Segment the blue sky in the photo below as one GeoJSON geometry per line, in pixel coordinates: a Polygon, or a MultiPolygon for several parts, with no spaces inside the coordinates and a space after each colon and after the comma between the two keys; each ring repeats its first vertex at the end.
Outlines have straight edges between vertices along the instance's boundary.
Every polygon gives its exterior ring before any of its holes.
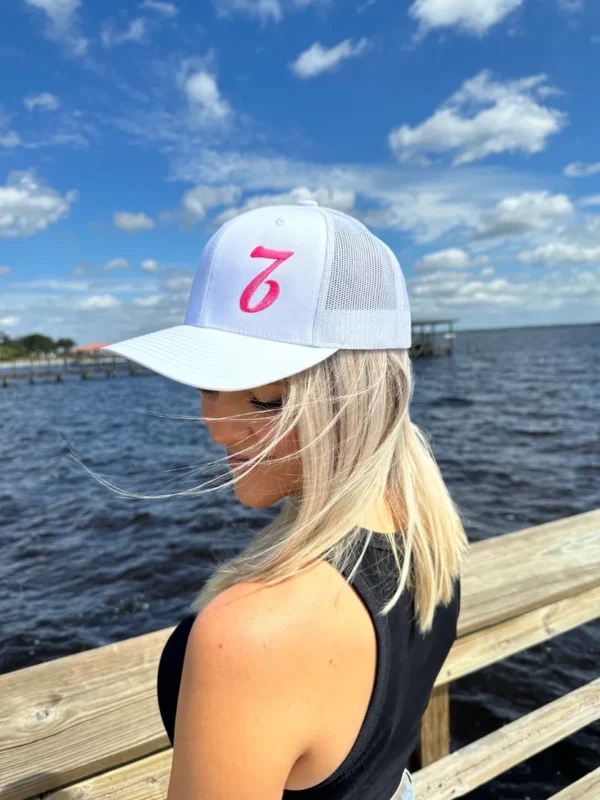
{"type": "Polygon", "coordinates": [[[458,318],[457,329],[596,321],[600,320],[600,166],[598,80],[600,69],[600,3],[594,0],[197,0],[164,1],[6,0],[0,13],[0,328],[15,336],[36,331],[55,337],[70,336],[80,344],[121,339],[183,322],[190,283],[203,246],[220,223],[247,208],[308,198],[357,216],[392,247],[400,260],[408,285],[413,318],[458,318]]]}

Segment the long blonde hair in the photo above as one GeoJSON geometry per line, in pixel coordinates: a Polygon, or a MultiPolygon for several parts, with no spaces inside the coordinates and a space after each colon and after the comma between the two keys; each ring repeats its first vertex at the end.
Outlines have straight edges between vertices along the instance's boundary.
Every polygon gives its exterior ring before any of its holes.
{"type": "Polygon", "coordinates": [[[412,363],[408,350],[339,350],[324,361],[283,381],[283,406],[276,414],[269,412],[269,424],[256,454],[244,470],[269,457],[280,441],[297,428],[300,447],[291,457],[300,457],[303,487],[289,496],[277,518],[259,531],[240,554],[218,566],[189,607],[197,613],[217,595],[233,585],[248,581],[271,585],[299,574],[325,556],[337,569],[344,569],[351,561],[354,567],[347,579],[351,580],[363,557],[354,560],[360,543],[364,552],[371,536],[385,536],[392,550],[398,573],[397,589],[379,612],[384,616],[392,610],[406,587],[414,592],[415,611],[421,633],[430,631],[437,605],[450,603],[469,545],[459,512],[448,491],[424,432],[410,420],[409,409],[414,387],[412,363]],[[397,532],[386,534],[370,531],[367,540],[357,522],[369,504],[379,500],[388,504],[397,532]]]}

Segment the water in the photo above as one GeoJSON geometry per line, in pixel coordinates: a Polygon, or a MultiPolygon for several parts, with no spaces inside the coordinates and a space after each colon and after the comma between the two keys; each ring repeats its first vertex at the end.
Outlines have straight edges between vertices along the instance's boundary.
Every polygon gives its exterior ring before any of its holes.
{"type": "MultiPolygon", "coordinates": [[[[197,392],[156,375],[130,376],[126,373],[108,380],[102,376],[86,381],[70,376],[63,384],[15,382],[0,391],[0,530],[0,619],[1,633],[0,674],[177,624],[188,612],[188,605],[212,571],[217,556],[231,556],[277,513],[279,506],[259,511],[243,507],[229,489],[196,497],[150,500],[126,500],[103,487],[69,456],[69,445],[86,465],[120,486],[149,495],[191,487],[209,476],[202,463],[223,456],[199,421],[166,419],[159,414],[199,415],[197,392]],[[202,471],[195,477],[184,470],[192,464],[202,471]]],[[[600,427],[597,420],[600,391],[600,325],[458,334],[453,357],[415,360],[416,386],[411,412],[413,420],[426,430],[447,485],[464,515],[471,542],[600,508],[600,427]]],[[[452,751],[591,681],[599,676],[600,622],[596,621],[451,684],[452,751]]],[[[469,795],[476,800],[544,800],[599,766],[600,725],[594,725],[570,737],[469,795]]]]}

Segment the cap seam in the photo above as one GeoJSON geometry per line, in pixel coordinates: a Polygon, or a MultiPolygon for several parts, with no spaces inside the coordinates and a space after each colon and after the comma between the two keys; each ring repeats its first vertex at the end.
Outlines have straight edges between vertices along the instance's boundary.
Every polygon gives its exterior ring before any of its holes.
{"type": "MultiPolygon", "coordinates": [[[[234,218],[224,225],[222,229],[215,234],[216,235],[220,234],[219,239],[215,247],[211,261],[208,279],[207,286],[199,316],[199,322],[202,323],[205,307],[212,288],[214,271],[218,253],[220,249],[225,234],[229,229],[236,218],[234,218]]],[[[205,327],[201,324],[194,327],[205,327]]]]}
{"type": "Polygon", "coordinates": [[[325,259],[329,256],[329,252],[331,245],[331,232],[329,216],[325,213],[325,209],[317,205],[318,206],[308,206],[308,208],[316,208],[322,217],[325,224],[325,233],[326,237],[323,258],[323,267],[319,284],[319,289],[314,308],[311,327],[311,346],[323,349],[323,345],[315,345],[315,333],[316,317],[320,309],[320,303],[323,292],[325,276],[328,273],[329,265],[325,263],[325,259]]]}

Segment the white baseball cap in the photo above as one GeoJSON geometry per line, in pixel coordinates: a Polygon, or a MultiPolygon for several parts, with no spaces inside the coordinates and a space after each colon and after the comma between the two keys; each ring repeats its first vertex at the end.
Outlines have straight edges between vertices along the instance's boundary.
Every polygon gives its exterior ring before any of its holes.
{"type": "Polygon", "coordinates": [[[105,346],[100,351],[119,355],[183,384],[216,391],[245,390],[275,382],[319,364],[340,349],[394,349],[411,347],[411,317],[405,281],[398,261],[390,248],[357,220],[345,214],[305,200],[293,205],[263,207],[246,212],[226,222],[206,244],[193,281],[183,324],[105,346]]]}

